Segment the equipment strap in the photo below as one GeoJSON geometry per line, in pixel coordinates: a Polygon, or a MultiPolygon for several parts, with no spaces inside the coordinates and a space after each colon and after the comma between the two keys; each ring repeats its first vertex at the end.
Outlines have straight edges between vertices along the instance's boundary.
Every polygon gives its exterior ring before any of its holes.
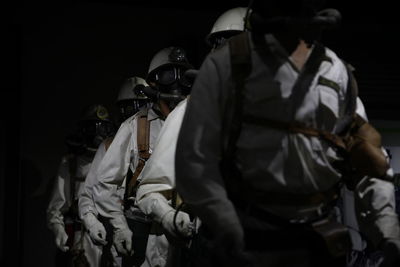
{"type": "Polygon", "coordinates": [[[145,111],[139,115],[137,122],[137,141],[138,153],[139,157],[138,164],[135,169],[130,179],[128,176],[126,180],[127,184],[125,192],[128,197],[135,195],[135,191],[137,183],[137,179],[144,167],[146,162],[150,158],[149,146],[150,126],[150,122],[148,119],[148,114],[147,110],[143,110],[145,111]]]}
{"type": "Polygon", "coordinates": [[[231,123],[227,125],[228,131],[228,136],[224,156],[225,160],[222,164],[231,164],[231,162],[235,153],[237,140],[240,134],[242,124],[243,102],[245,81],[246,77],[250,74],[252,66],[251,65],[251,60],[248,36],[246,32],[245,32],[231,38],[229,42],[230,51],[232,68],[232,77],[235,81],[234,94],[228,96],[233,103],[234,108],[231,117],[231,123]]]}
{"type": "Polygon", "coordinates": [[[105,148],[106,152],[107,151],[111,144],[114,138],[114,136],[112,136],[107,138],[104,140],[105,148]]]}
{"type": "Polygon", "coordinates": [[[345,149],[346,147],[341,137],[335,134],[322,130],[310,127],[308,127],[303,124],[299,122],[286,122],[264,118],[257,117],[249,115],[244,115],[243,121],[247,123],[265,126],[286,131],[290,133],[298,133],[310,136],[318,137],[341,149],[345,149]]]}
{"type": "Polygon", "coordinates": [[[69,167],[70,181],[70,198],[72,206],[75,200],[75,183],[77,178],[76,174],[77,168],[77,156],[73,154],[71,154],[68,160],[69,167]]]}

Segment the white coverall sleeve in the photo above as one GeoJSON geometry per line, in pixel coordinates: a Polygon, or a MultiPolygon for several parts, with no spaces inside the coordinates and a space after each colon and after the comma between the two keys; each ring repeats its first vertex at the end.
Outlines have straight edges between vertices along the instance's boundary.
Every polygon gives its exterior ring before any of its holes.
{"type": "Polygon", "coordinates": [[[104,142],[102,142],[98,148],[94,158],[91,165],[90,169],[86,177],[83,190],[79,197],[79,215],[81,219],[88,213],[91,213],[97,217],[98,213],[95,207],[93,196],[93,186],[96,182],[98,178],[97,177],[97,171],[100,165],[100,163],[104,156],[106,151],[104,142]]]}
{"type": "Polygon", "coordinates": [[[151,217],[158,222],[161,222],[164,215],[173,209],[167,202],[164,196],[157,192],[170,191],[175,188],[175,158],[176,144],[180,128],[185,111],[187,100],[183,100],[178,105],[168,116],[164,124],[157,140],[156,145],[152,154],[138,178],[141,181],[137,191],[136,200],[139,207],[143,212],[151,217]]]}
{"type": "MultiPolygon", "coordinates": [[[[400,240],[400,233],[399,220],[396,211],[394,186],[392,182],[386,181],[381,179],[369,177],[365,177],[358,184],[355,190],[355,201],[357,217],[360,229],[375,246],[379,247],[384,240],[391,238],[400,240]]],[[[357,113],[367,120],[366,112],[360,99],[357,99],[357,113]]],[[[393,173],[391,168],[387,173],[393,173]]]]}
{"type": "Polygon", "coordinates": [[[57,175],[53,189],[51,197],[47,210],[47,225],[52,231],[54,227],[59,227],[55,225],[60,225],[64,227],[64,218],[63,214],[68,210],[70,204],[68,200],[70,196],[69,195],[70,182],[69,165],[67,158],[63,157],[59,167],[57,175]]]}
{"type": "Polygon", "coordinates": [[[107,151],[104,156],[97,170],[97,177],[98,179],[93,186],[93,196],[96,210],[103,216],[110,219],[110,223],[117,229],[123,228],[127,228],[127,224],[124,215],[121,201],[118,192],[117,187],[122,185],[130,164],[133,147],[133,138],[132,134],[134,130],[131,124],[132,120],[126,120],[121,126],[107,151]]]}

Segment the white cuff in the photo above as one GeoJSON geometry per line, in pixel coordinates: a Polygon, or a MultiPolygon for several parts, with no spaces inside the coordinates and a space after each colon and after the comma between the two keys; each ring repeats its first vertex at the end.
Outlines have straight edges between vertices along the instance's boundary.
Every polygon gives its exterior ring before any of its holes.
{"type": "Polygon", "coordinates": [[[113,217],[110,221],[111,224],[115,230],[125,229],[129,229],[126,219],[124,216],[116,216],[118,217],[113,217]]]}
{"type": "Polygon", "coordinates": [[[163,217],[169,212],[174,210],[167,200],[162,194],[158,193],[150,193],[141,199],[138,203],[139,208],[147,215],[148,215],[153,218],[156,222],[161,223],[163,217]]]}
{"type": "Polygon", "coordinates": [[[99,221],[95,215],[93,213],[89,212],[82,217],[82,219],[83,223],[86,229],[89,229],[94,225],[98,223],[99,223],[99,221]]]}

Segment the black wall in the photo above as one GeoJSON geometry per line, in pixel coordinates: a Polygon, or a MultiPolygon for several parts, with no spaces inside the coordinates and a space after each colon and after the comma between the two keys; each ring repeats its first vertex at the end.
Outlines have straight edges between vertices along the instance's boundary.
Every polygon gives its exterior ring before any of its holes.
{"type": "Polygon", "coordinates": [[[111,111],[115,111],[114,104],[119,89],[125,79],[134,75],[145,77],[150,60],[159,49],[172,45],[179,45],[185,48],[193,64],[198,67],[207,50],[204,39],[218,14],[218,10],[190,10],[142,5],[137,6],[126,3],[116,3],[81,1],[62,1],[56,3],[26,2],[17,7],[17,13],[10,31],[10,38],[14,52],[10,61],[15,65],[14,76],[10,81],[11,86],[5,103],[6,127],[1,130],[1,141],[8,148],[1,156],[2,169],[1,194],[1,266],[12,261],[11,266],[53,266],[55,247],[52,234],[45,226],[45,212],[53,182],[62,155],[65,151],[64,136],[73,129],[83,107],[89,104],[98,103],[106,105],[111,111]]]}

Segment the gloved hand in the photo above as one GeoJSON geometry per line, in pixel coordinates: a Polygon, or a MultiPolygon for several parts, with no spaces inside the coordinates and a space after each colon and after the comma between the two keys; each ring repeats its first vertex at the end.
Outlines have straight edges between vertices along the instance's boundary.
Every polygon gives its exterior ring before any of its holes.
{"type": "Polygon", "coordinates": [[[383,249],[384,259],[381,266],[384,267],[393,267],[400,266],[400,239],[396,239],[390,238],[385,241],[382,248],[383,249]]]}
{"type": "Polygon", "coordinates": [[[114,244],[118,252],[125,255],[133,255],[134,252],[132,248],[132,232],[127,228],[125,229],[116,229],[114,232],[114,244]]]}
{"type": "Polygon", "coordinates": [[[88,232],[90,237],[94,244],[99,245],[105,245],[107,244],[106,237],[106,231],[103,225],[97,218],[93,213],[90,212],[85,214],[82,218],[83,223],[88,232]]]}
{"type": "Polygon", "coordinates": [[[221,266],[240,267],[253,266],[252,258],[249,253],[245,251],[244,233],[243,229],[240,224],[233,224],[229,225],[226,225],[224,229],[222,229],[214,236],[213,245],[213,252],[216,256],[216,260],[221,266]]]}
{"type": "Polygon", "coordinates": [[[67,245],[68,236],[65,230],[63,225],[59,224],[54,224],[53,227],[53,231],[55,235],[55,241],[56,245],[61,251],[65,252],[69,250],[69,248],[67,245]]]}
{"type": "Polygon", "coordinates": [[[189,215],[185,212],[179,211],[174,222],[175,210],[173,209],[167,212],[162,218],[161,222],[162,226],[172,237],[177,238],[182,237],[183,235],[184,238],[189,237],[192,235],[194,226],[190,219],[189,215]]]}
{"type": "Polygon", "coordinates": [[[128,226],[125,217],[121,216],[120,217],[116,217],[110,220],[110,223],[113,225],[114,229],[114,244],[118,252],[125,255],[129,256],[133,255],[134,252],[132,248],[132,235],[133,235],[128,226]]]}

